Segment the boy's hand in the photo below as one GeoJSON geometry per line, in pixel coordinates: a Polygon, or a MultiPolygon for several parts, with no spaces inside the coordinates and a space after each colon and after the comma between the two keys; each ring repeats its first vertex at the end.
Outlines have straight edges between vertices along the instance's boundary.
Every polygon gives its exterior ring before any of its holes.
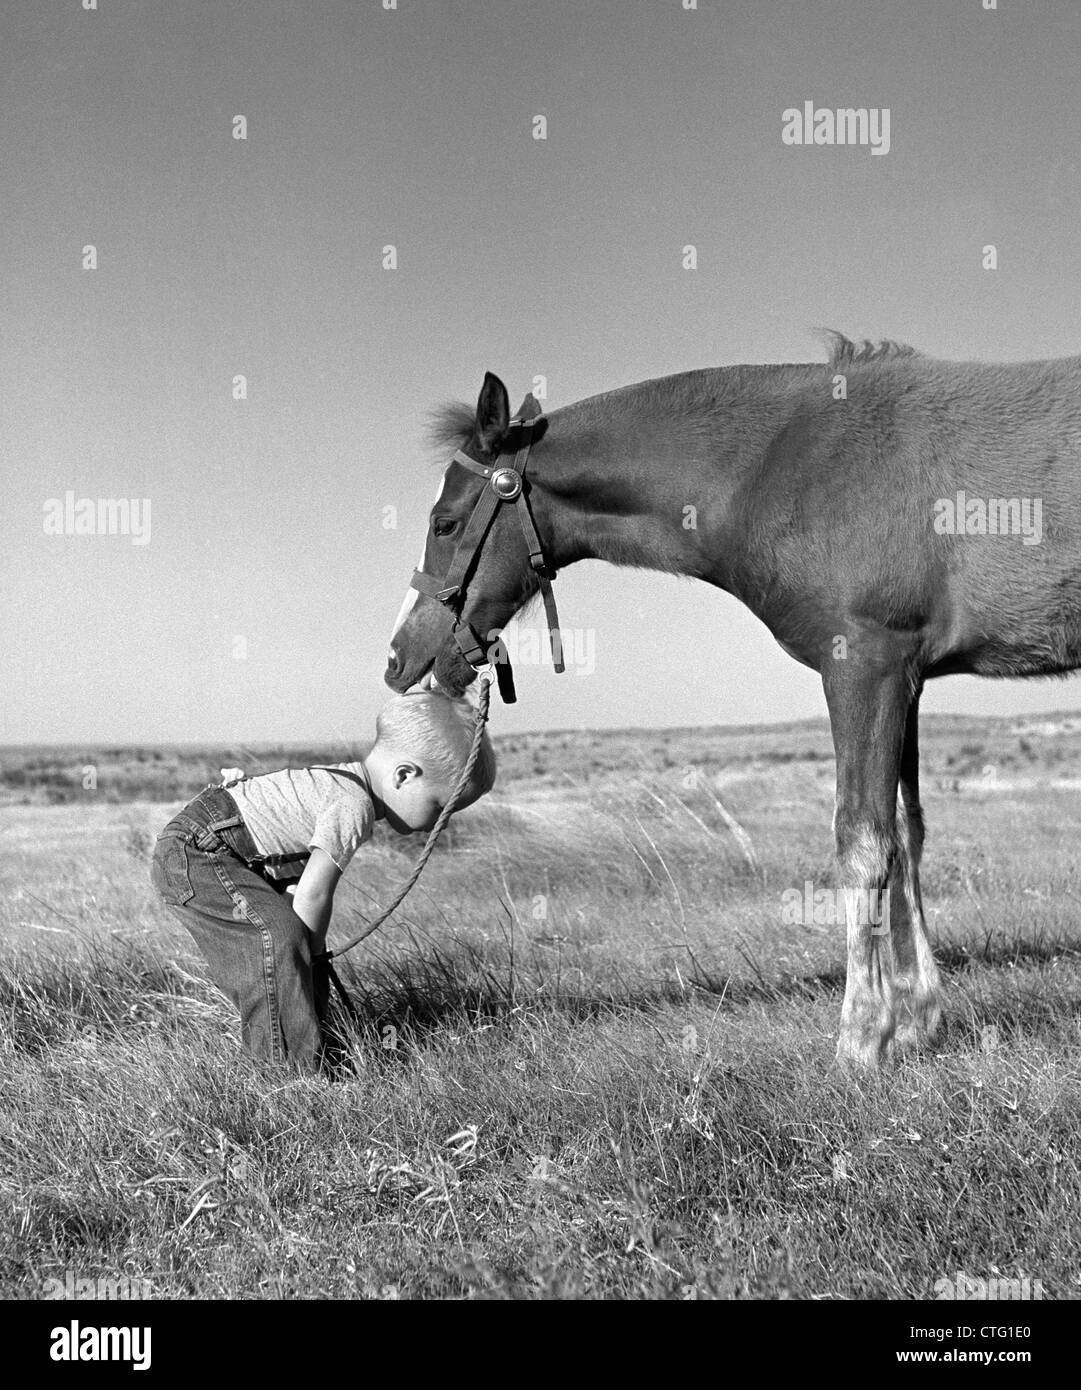
{"type": "Polygon", "coordinates": [[[247,775],[243,769],[235,768],[221,768],[220,771],[223,782],[241,780],[245,780],[247,775]]]}

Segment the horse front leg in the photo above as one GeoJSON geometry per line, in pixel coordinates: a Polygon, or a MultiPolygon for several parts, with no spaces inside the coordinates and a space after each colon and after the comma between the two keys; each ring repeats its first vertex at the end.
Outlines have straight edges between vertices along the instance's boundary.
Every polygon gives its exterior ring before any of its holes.
{"type": "Polygon", "coordinates": [[[896,804],[906,714],[912,691],[903,672],[859,669],[851,657],[823,674],[836,754],[837,782],[834,831],[845,909],[847,940],[846,983],[837,1053],[839,1064],[861,1070],[876,1070],[887,1056],[898,1021],[887,887],[898,856],[896,804]]]}
{"type": "Polygon", "coordinates": [[[900,803],[898,807],[898,854],[890,887],[891,932],[895,958],[898,1019],[893,1047],[900,1052],[933,1041],[942,1021],[942,989],[940,976],[927,935],[919,882],[919,868],[924,838],[924,822],[919,797],[918,711],[919,691],[908,708],[900,769],[900,803]]]}

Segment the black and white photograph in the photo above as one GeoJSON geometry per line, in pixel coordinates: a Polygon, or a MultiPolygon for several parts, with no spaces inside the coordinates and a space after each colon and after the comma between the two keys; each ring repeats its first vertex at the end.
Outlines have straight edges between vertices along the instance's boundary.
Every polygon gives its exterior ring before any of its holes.
{"type": "Polygon", "coordinates": [[[39,1367],[179,1372],[223,1304],[271,1333],[276,1303],[304,1303],[333,1340],[344,1303],[786,1303],[780,1323],[748,1322],[746,1356],[796,1355],[797,1304],[891,1303],[864,1371],[910,1362],[1039,1365],[1044,1307],[1081,1297],[1081,684],[1081,433],[1081,2],[1071,0],[6,0],[0,7],[2,600],[0,604],[0,1288],[7,1336],[39,1367]]]}

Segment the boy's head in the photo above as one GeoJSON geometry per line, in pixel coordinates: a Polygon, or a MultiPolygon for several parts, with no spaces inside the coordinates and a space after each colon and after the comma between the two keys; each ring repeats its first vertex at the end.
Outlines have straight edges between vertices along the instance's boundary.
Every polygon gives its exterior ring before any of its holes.
{"type": "MultiPolygon", "coordinates": [[[[455,701],[439,691],[414,691],[391,700],[377,716],[377,741],[364,761],[374,792],[382,801],[388,823],[401,833],[430,829],[451,795],[467,759],[473,738],[472,712],[464,701],[455,701]]],[[[485,731],[471,777],[456,808],[466,807],[494,786],[496,766],[494,751],[485,731]]]]}

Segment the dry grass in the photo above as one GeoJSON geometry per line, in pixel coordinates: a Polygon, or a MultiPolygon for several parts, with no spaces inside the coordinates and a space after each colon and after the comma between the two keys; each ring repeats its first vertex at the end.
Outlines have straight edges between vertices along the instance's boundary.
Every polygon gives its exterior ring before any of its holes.
{"type": "MultiPolygon", "coordinates": [[[[836,929],[783,925],[781,892],[828,876],[832,767],[824,729],[517,738],[505,749],[497,794],[459,819],[398,923],[357,952],[351,983],[363,1020],[353,1079],[335,1085],[257,1071],[238,1051],[231,1012],[146,884],[146,852],[169,806],[107,800],[8,807],[0,969],[2,1284],[8,1296],[36,1296],[47,1277],[121,1275],[150,1280],[158,1297],[928,1297],[942,1275],[1029,1277],[1052,1299],[1081,1293],[1077,1132],[1081,1100],[1076,845],[1081,811],[1060,750],[1075,734],[946,721],[928,737],[926,898],[949,983],[948,1033],[939,1051],[859,1086],[830,1071],[842,986],[843,944],[836,929]]],[[[380,836],[351,866],[336,933],[348,933],[350,912],[386,898],[417,846],[380,836]]]]}

